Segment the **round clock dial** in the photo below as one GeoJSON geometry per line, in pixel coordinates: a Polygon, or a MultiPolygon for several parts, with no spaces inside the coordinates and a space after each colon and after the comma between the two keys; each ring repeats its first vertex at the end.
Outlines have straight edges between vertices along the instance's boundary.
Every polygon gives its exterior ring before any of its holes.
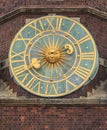
{"type": "Polygon", "coordinates": [[[95,75],[97,71],[98,67],[98,55],[97,51],[96,46],[92,37],[85,27],[79,23],[69,18],[55,15],[56,16],[48,16],[39,18],[31,22],[22,28],[17,34],[14,39],[10,48],[9,56],[10,70],[16,82],[20,85],[25,89],[32,93],[40,96],[49,97],[55,97],[65,95],[75,91],[91,80],[95,75]]]}

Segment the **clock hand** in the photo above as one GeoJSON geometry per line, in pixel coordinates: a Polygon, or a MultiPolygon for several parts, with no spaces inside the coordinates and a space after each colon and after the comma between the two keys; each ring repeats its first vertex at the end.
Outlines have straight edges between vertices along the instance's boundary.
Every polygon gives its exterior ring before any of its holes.
{"type": "Polygon", "coordinates": [[[31,63],[32,67],[36,68],[37,69],[41,68],[40,67],[40,60],[36,59],[38,58],[33,58],[31,63]]]}
{"type": "Polygon", "coordinates": [[[27,70],[33,67],[37,69],[41,68],[40,67],[40,60],[36,59],[38,58],[34,58],[31,60],[31,64],[27,66],[25,66],[26,71],[27,70]]]}
{"type": "Polygon", "coordinates": [[[66,53],[68,54],[72,54],[73,52],[73,47],[69,44],[67,44],[63,47],[67,50],[66,53]]]}

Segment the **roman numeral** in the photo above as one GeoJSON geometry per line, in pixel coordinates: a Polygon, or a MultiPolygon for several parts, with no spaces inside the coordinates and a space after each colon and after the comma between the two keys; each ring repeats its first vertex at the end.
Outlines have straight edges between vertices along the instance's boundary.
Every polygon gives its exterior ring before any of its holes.
{"type": "Polygon", "coordinates": [[[45,30],[41,20],[39,20],[40,25],[43,31],[45,30]]]}
{"type": "Polygon", "coordinates": [[[31,40],[28,38],[24,38],[20,32],[19,37],[21,37],[16,39],[18,40],[22,40],[25,46],[27,46],[27,42],[24,40],[31,40]]]}
{"type": "Polygon", "coordinates": [[[35,26],[31,25],[28,26],[34,29],[35,29],[35,35],[37,30],[40,34],[41,32],[41,30],[36,27],[36,23],[35,22],[35,26]]]}
{"type": "Polygon", "coordinates": [[[55,86],[55,84],[52,84],[51,88],[50,89],[49,94],[53,94],[52,93],[53,90],[54,94],[58,94],[58,92],[55,86]]]}
{"type": "Polygon", "coordinates": [[[89,40],[90,40],[90,36],[88,35],[85,36],[76,42],[79,44],[79,45],[89,40]]]}
{"type": "Polygon", "coordinates": [[[28,76],[30,74],[23,74],[19,76],[18,77],[18,78],[24,76],[23,80],[20,82],[24,83],[24,82],[28,76]]]}
{"type": "Polygon", "coordinates": [[[14,67],[13,70],[16,76],[20,76],[19,75],[24,73],[26,71],[24,65],[19,65],[21,66],[14,67]]]}
{"type": "MultiPolygon", "coordinates": [[[[37,92],[40,93],[40,89],[41,89],[41,82],[39,81],[36,83],[36,85],[33,86],[33,87],[30,87],[32,91],[33,90],[34,91],[35,88],[37,88],[37,92]]],[[[33,79],[32,79],[33,80],[33,79]]],[[[31,82],[32,82],[32,81],[31,82]]],[[[34,81],[33,81],[34,82],[34,81]]],[[[33,84],[32,84],[33,85],[33,84]]]]}
{"type": "Polygon", "coordinates": [[[66,92],[68,92],[69,91],[68,86],[72,85],[71,86],[72,88],[70,89],[73,89],[77,87],[75,84],[68,80],[66,80],[66,92]]]}
{"type": "MultiPolygon", "coordinates": [[[[16,76],[19,78],[23,77],[24,77],[28,75],[29,74],[24,73],[16,76]]],[[[24,79],[25,78],[23,78],[23,79],[24,79]]]]}
{"type": "Polygon", "coordinates": [[[48,31],[49,27],[51,27],[53,31],[54,29],[54,25],[53,27],[52,21],[47,18],[46,20],[48,21],[49,25],[47,29],[48,31]]]}
{"type": "Polygon", "coordinates": [[[50,84],[46,83],[46,88],[45,93],[47,96],[48,93],[49,85],[50,84]]]}
{"type": "Polygon", "coordinates": [[[36,77],[34,77],[30,79],[26,85],[27,88],[31,89],[36,79],[34,78],[36,77]]]}
{"type": "Polygon", "coordinates": [[[94,52],[85,52],[87,53],[82,53],[81,56],[82,60],[94,60],[95,55],[94,52]]]}
{"type": "Polygon", "coordinates": [[[68,31],[68,33],[70,33],[75,25],[75,23],[73,23],[68,31]]]}
{"type": "Polygon", "coordinates": [[[12,60],[12,63],[14,63],[25,62],[23,60],[12,60]]]}
{"type": "Polygon", "coordinates": [[[59,30],[60,30],[62,21],[62,18],[56,18],[56,29],[59,30]]]}
{"type": "Polygon", "coordinates": [[[18,52],[12,51],[12,55],[11,58],[17,57],[18,56],[23,59],[24,52],[16,53],[18,52]]]}
{"type": "Polygon", "coordinates": [[[83,79],[87,78],[88,74],[89,76],[90,70],[81,66],[79,66],[75,73],[76,74],[83,79]]]}

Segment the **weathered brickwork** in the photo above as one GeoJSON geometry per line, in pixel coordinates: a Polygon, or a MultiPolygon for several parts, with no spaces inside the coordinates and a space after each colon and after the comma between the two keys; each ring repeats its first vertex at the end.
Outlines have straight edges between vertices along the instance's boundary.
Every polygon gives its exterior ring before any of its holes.
{"type": "Polygon", "coordinates": [[[91,7],[105,11],[107,11],[107,1],[105,0],[61,0],[63,1],[54,0],[56,1],[52,0],[7,0],[9,1],[5,0],[1,0],[0,3],[0,15],[2,15],[20,7],[47,7],[45,8],[50,7],[54,8],[57,7],[66,7],[81,6],[87,6],[91,7]]]}
{"type": "Polygon", "coordinates": [[[15,35],[18,31],[24,24],[24,16],[19,16],[15,18],[10,20],[9,21],[4,23],[5,24],[0,25],[0,58],[1,56],[0,60],[2,60],[8,58],[8,54],[9,48],[13,38],[14,38],[15,35]]]}
{"type": "Polygon", "coordinates": [[[107,11],[107,1],[105,0],[86,0],[85,4],[88,6],[98,9],[103,11],[107,11]]]}
{"type": "Polygon", "coordinates": [[[46,107],[40,106],[42,107],[0,107],[0,130],[106,130],[107,128],[107,107],[104,106],[100,107],[77,107],[69,107],[65,106],[65,107],[60,106],[56,107],[46,107]]]}
{"type": "Polygon", "coordinates": [[[91,33],[98,47],[98,49],[100,57],[107,58],[107,52],[106,54],[107,50],[107,41],[106,43],[107,39],[107,20],[102,19],[98,18],[93,15],[82,15],[81,18],[81,24],[82,22],[85,27],[86,25],[86,27],[91,33]]]}

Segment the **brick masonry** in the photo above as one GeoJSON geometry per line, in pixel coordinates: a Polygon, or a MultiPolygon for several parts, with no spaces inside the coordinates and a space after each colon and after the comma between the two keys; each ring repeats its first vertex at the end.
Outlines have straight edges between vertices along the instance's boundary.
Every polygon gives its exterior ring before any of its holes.
{"type": "Polygon", "coordinates": [[[0,107],[0,130],[106,130],[107,128],[107,106],[97,107],[71,107],[67,106],[63,107],[60,106],[56,107],[52,106],[44,107],[45,106],[37,107],[31,107],[27,106],[29,107],[0,107]]]}
{"type": "Polygon", "coordinates": [[[89,6],[94,8],[99,9],[103,11],[107,11],[107,1],[105,0],[93,0],[95,1],[91,0],[64,0],[60,1],[60,0],[59,1],[57,0],[53,1],[55,0],[7,0],[9,1],[5,0],[1,0],[0,3],[0,14],[2,15],[9,12],[10,11],[11,11],[18,8],[19,7],[44,7],[45,5],[46,9],[48,7],[56,8],[54,7],[66,7],[81,6],[89,6]]]}
{"type": "MultiPolygon", "coordinates": [[[[66,106],[53,106],[55,107],[50,106],[46,107],[42,106],[38,107],[39,106],[13,107],[0,107],[0,130],[46,130],[44,129],[53,130],[106,130],[107,128],[107,107],[105,106],[95,107],[96,106],[88,107],[90,106],[74,107],[69,106],[64,105],[66,106]]],[[[0,3],[0,16],[4,15],[10,11],[11,11],[20,7],[47,7],[45,8],[52,7],[52,8],[59,7],[75,7],[73,6],[79,7],[88,6],[107,12],[107,7],[106,9],[107,4],[106,0],[66,0],[58,2],[53,2],[45,0],[1,0],[0,3]]],[[[107,43],[106,45],[107,37],[107,20],[105,20],[95,16],[88,13],[73,13],[67,12],[69,13],[57,13],[59,14],[67,16],[72,17],[76,16],[81,18],[81,22],[91,33],[98,47],[100,57],[106,58],[107,60],[107,43]]],[[[31,15],[26,13],[27,14],[22,14],[18,15],[7,21],[1,24],[0,25],[0,60],[2,60],[8,58],[8,54],[10,45],[15,35],[18,31],[25,23],[25,19],[28,18],[35,18],[49,14],[47,13],[43,13],[39,12],[41,13],[36,13],[31,15]]],[[[72,94],[69,95],[61,98],[78,98],[81,96],[86,96],[87,92],[91,92],[92,88],[96,88],[96,85],[100,85],[100,81],[103,81],[107,79],[107,73],[105,68],[101,66],[100,67],[97,75],[95,78],[91,83],[72,94]]],[[[39,98],[27,92],[20,87],[19,87],[15,84],[10,76],[8,68],[6,69],[1,71],[0,73],[0,77],[12,88],[14,92],[17,92],[18,96],[24,96],[30,98],[39,98]]]]}

